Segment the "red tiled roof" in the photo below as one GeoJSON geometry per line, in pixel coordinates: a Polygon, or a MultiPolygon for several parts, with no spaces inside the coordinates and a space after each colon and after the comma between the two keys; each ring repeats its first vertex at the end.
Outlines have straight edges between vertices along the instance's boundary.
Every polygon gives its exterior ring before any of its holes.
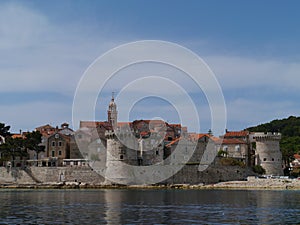
{"type": "Polygon", "coordinates": [[[110,126],[111,126],[109,122],[105,121],[80,121],[80,128],[86,127],[89,128],[95,128],[101,126],[101,125],[105,127],[110,126]]]}
{"type": "Polygon", "coordinates": [[[225,136],[224,134],[225,139],[227,137],[245,137],[250,133],[247,131],[226,131],[225,136]]]}
{"type": "Polygon", "coordinates": [[[220,144],[229,144],[227,145],[232,144],[248,144],[244,141],[239,139],[233,138],[228,139],[224,139],[216,137],[210,137],[212,141],[213,140],[215,143],[220,144]]]}
{"type": "Polygon", "coordinates": [[[223,144],[247,144],[245,141],[238,139],[223,139],[223,144]]]}
{"type": "Polygon", "coordinates": [[[11,136],[13,139],[18,138],[24,138],[26,137],[22,134],[12,134],[11,136]]]}
{"type": "Polygon", "coordinates": [[[181,124],[169,124],[169,126],[174,127],[181,127],[181,124]]]}
{"type": "Polygon", "coordinates": [[[146,136],[150,134],[146,131],[144,131],[140,132],[141,137],[142,136],[146,136]]]}
{"type": "Polygon", "coordinates": [[[189,133],[188,136],[189,139],[192,140],[196,141],[197,140],[202,139],[200,138],[207,136],[205,137],[210,137],[210,135],[201,133],[200,134],[194,133],[189,133]]]}
{"type": "Polygon", "coordinates": [[[298,154],[294,154],[294,158],[300,160],[300,155],[298,154]]]}
{"type": "Polygon", "coordinates": [[[214,142],[219,144],[222,143],[222,139],[218,137],[212,136],[209,138],[214,142]]]}
{"type": "Polygon", "coordinates": [[[54,127],[50,126],[52,125],[47,124],[36,128],[35,127],[36,130],[47,129],[54,129],[54,127]]]}
{"type": "Polygon", "coordinates": [[[131,124],[131,122],[117,122],[117,126],[119,127],[130,126],[131,124]]]}
{"type": "Polygon", "coordinates": [[[180,137],[176,139],[167,144],[166,147],[170,147],[176,143],[182,138],[180,137]]]}

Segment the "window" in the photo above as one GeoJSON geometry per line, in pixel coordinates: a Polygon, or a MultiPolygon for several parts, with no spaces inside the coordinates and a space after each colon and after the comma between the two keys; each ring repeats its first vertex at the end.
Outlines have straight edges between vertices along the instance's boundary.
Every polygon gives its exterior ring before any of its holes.
{"type": "Polygon", "coordinates": [[[59,151],[58,154],[59,155],[61,156],[62,155],[62,151],[59,151]]]}
{"type": "Polygon", "coordinates": [[[55,151],[52,151],[52,157],[55,157],[55,151]]]}
{"type": "Polygon", "coordinates": [[[122,155],[120,155],[120,160],[123,160],[124,156],[122,155]]]}
{"type": "Polygon", "coordinates": [[[228,150],[228,146],[223,146],[223,151],[227,152],[228,150]]]}
{"type": "Polygon", "coordinates": [[[272,158],[272,161],[274,161],[274,158],[272,158]]]}
{"type": "Polygon", "coordinates": [[[140,167],[143,163],[143,159],[139,158],[138,160],[138,164],[140,167]]]}
{"type": "Polygon", "coordinates": [[[240,146],[238,145],[235,146],[235,151],[238,152],[240,151],[240,146]]]}
{"type": "Polygon", "coordinates": [[[159,155],[159,151],[157,149],[156,151],[156,155],[159,155]]]}
{"type": "Polygon", "coordinates": [[[52,141],[52,146],[55,146],[55,141],[52,141]]]}
{"type": "Polygon", "coordinates": [[[58,146],[62,146],[62,142],[60,140],[58,143],[58,146]]]}
{"type": "Polygon", "coordinates": [[[266,161],[266,158],[264,158],[263,161],[266,161]]]}

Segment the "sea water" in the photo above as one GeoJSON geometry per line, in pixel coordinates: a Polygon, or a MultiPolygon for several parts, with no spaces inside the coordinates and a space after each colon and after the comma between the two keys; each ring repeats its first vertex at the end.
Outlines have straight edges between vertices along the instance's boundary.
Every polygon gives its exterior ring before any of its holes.
{"type": "Polygon", "coordinates": [[[119,189],[51,190],[41,190],[0,189],[0,224],[300,224],[300,191],[287,190],[283,191],[257,190],[187,190],[167,189],[163,190],[119,189]]]}

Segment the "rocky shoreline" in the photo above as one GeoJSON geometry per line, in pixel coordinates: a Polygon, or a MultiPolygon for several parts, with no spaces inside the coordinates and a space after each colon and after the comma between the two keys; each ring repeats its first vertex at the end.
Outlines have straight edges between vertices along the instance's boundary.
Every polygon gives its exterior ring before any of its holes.
{"type": "Polygon", "coordinates": [[[5,189],[234,189],[249,190],[253,189],[276,190],[300,190],[300,179],[268,179],[250,178],[246,181],[234,181],[222,182],[214,184],[199,184],[195,185],[183,184],[159,185],[128,185],[130,186],[122,185],[112,185],[94,184],[75,182],[59,182],[27,184],[5,183],[0,184],[0,188],[5,189]]]}

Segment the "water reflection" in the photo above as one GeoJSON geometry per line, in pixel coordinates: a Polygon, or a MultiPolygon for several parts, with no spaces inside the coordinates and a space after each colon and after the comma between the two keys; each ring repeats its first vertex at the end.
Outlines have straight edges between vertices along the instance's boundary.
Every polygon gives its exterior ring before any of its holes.
{"type": "Polygon", "coordinates": [[[300,220],[300,207],[299,203],[300,199],[300,191],[241,191],[207,190],[111,190],[0,190],[0,224],[147,224],[234,224],[297,224],[300,220]]]}

